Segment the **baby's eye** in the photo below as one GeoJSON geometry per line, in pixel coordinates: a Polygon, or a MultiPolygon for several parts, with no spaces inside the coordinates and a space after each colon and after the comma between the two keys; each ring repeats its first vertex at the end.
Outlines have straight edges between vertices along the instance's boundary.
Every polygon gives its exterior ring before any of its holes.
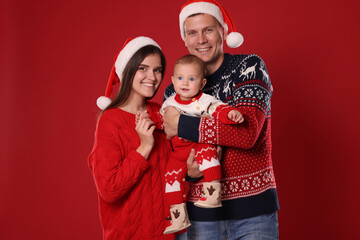
{"type": "Polygon", "coordinates": [[[180,75],[178,78],[178,80],[182,80],[183,79],[180,75]]]}
{"type": "Polygon", "coordinates": [[[194,81],[196,79],[192,77],[188,79],[191,81],[194,81]]]}

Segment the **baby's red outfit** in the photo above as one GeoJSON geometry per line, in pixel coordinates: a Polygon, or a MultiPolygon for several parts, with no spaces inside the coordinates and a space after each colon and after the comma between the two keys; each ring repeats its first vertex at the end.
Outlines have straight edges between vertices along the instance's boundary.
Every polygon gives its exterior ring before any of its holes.
{"type": "MultiPolygon", "coordinates": [[[[213,145],[194,142],[174,136],[171,140],[173,149],[166,167],[165,180],[165,196],[168,206],[179,204],[186,201],[187,195],[189,188],[185,181],[185,177],[187,172],[187,164],[186,162],[192,148],[196,149],[195,160],[199,165],[199,169],[203,174],[205,183],[221,179],[221,168],[220,163],[217,157],[216,147],[213,145]]],[[[214,97],[200,91],[195,97],[188,101],[181,100],[179,95],[177,94],[168,98],[162,106],[162,109],[171,106],[175,107],[184,114],[201,117],[205,115],[214,116],[218,115],[221,122],[229,124],[233,124],[235,123],[227,118],[228,112],[235,109],[218,100],[214,97]]],[[[158,115],[155,121],[157,123],[157,127],[162,127],[161,115],[158,115]]],[[[153,120],[154,116],[150,116],[153,120]]]]}

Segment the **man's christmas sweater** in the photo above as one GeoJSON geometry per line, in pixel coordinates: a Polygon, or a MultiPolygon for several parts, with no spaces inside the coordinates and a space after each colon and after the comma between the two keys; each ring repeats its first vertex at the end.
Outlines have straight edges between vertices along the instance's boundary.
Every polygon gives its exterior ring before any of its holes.
{"type": "MultiPolygon", "coordinates": [[[[272,94],[272,85],[265,64],[258,55],[235,55],[225,54],[223,63],[216,72],[206,77],[207,83],[203,91],[238,109],[244,117],[245,121],[241,124],[235,125],[224,124],[214,118],[200,118],[183,115],[180,116],[178,128],[178,136],[196,142],[213,144],[223,146],[222,171],[222,208],[208,209],[195,207],[193,203],[201,197],[201,182],[192,182],[188,198],[188,207],[190,220],[206,221],[226,219],[237,219],[259,215],[275,211],[279,208],[271,155],[271,112],[270,101],[272,94]]],[[[176,93],[172,84],[165,90],[165,99],[176,93]]]]}

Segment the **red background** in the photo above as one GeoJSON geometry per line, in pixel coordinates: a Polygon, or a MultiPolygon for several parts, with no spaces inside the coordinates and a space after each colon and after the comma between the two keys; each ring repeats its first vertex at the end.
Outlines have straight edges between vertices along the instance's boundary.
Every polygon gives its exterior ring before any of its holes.
{"type": "MultiPolygon", "coordinates": [[[[95,185],[87,165],[87,156],[92,148],[97,109],[95,102],[98,97],[104,94],[106,83],[115,55],[127,37],[143,35],[152,37],[161,45],[168,61],[167,73],[155,101],[160,102],[162,93],[169,80],[175,59],[187,52],[179,35],[178,14],[183,1],[140,0],[136,1],[50,1],[0,0],[0,98],[2,105],[0,148],[0,239],[10,240],[15,239],[101,239],[102,235],[98,214],[95,185]]],[[[280,239],[356,239],[360,237],[359,224],[360,179],[359,168],[359,74],[359,4],[357,0],[247,1],[221,0],[222,5],[231,12],[238,29],[245,37],[244,45],[230,53],[257,53],[263,58],[267,65],[274,88],[272,103],[273,138],[273,158],[281,209],[279,213],[280,239]]]]}

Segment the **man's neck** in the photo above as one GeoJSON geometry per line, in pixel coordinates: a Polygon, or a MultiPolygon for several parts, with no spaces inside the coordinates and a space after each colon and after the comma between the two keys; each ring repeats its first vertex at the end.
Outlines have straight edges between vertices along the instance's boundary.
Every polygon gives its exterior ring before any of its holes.
{"type": "Polygon", "coordinates": [[[224,59],[224,54],[221,54],[217,60],[213,62],[206,63],[206,68],[207,74],[205,75],[210,75],[217,71],[222,64],[224,59]]]}

